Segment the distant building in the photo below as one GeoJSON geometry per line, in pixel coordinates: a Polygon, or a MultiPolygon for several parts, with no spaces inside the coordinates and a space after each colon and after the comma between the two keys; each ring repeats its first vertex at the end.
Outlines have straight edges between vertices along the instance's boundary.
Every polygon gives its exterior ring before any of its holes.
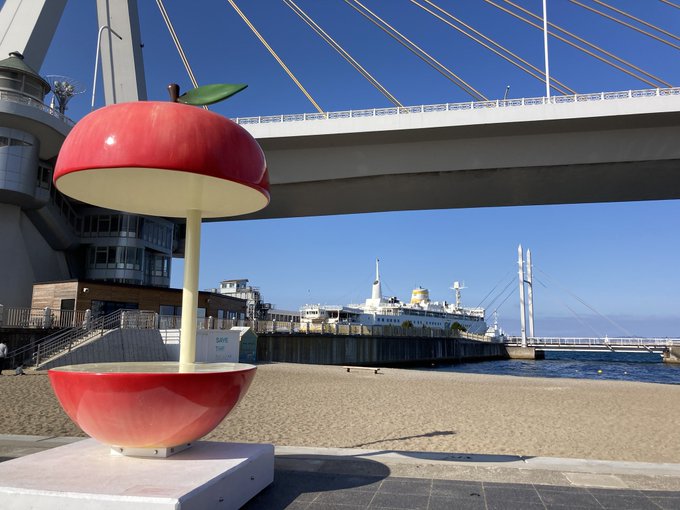
{"type": "Polygon", "coordinates": [[[211,292],[246,300],[247,306],[247,318],[251,320],[261,320],[287,322],[300,322],[300,314],[299,310],[296,311],[277,309],[270,303],[263,302],[260,288],[248,285],[249,279],[233,279],[220,282],[220,287],[208,290],[211,292]]]}
{"type": "MultiPolygon", "coordinates": [[[[68,281],[37,283],[33,287],[31,308],[41,309],[48,307],[53,310],[69,310],[80,311],[91,310],[93,318],[121,309],[153,311],[164,317],[172,316],[176,317],[181,315],[182,289],[176,289],[83,280],[69,280],[68,281]]],[[[245,320],[247,311],[246,301],[237,297],[207,292],[199,292],[198,301],[198,318],[211,317],[218,319],[245,320]]]]}
{"type": "Polygon", "coordinates": [[[235,279],[231,280],[223,280],[218,288],[210,289],[211,292],[246,300],[247,306],[247,318],[251,320],[255,319],[260,320],[266,320],[268,311],[272,308],[272,304],[263,302],[259,287],[255,287],[248,285],[248,279],[235,279]]]}
{"type": "Polygon", "coordinates": [[[268,311],[266,320],[271,320],[279,322],[293,322],[297,323],[300,322],[300,311],[298,310],[294,311],[290,310],[275,309],[273,308],[268,311]]]}

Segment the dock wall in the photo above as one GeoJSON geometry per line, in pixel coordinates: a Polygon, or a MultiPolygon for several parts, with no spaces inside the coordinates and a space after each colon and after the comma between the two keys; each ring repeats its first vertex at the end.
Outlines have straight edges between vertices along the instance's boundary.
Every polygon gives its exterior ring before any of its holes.
{"type": "Polygon", "coordinates": [[[261,362],[282,362],[331,365],[400,366],[480,360],[504,359],[508,357],[504,345],[458,338],[417,338],[373,336],[314,335],[261,334],[258,336],[257,353],[257,360],[261,362]]]}

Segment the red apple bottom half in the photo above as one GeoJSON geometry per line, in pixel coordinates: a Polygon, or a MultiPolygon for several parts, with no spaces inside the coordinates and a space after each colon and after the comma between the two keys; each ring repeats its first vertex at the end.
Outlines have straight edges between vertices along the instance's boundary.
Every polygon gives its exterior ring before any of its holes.
{"type": "Polygon", "coordinates": [[[248,390],[256,371],[256,366],[237,363],[204,363],[180,364],[176,362],[135,362],[131,363],[100,363],[65,366],[48,370],[49,378],[54,391],[64,411],[85,433],[103,443],[114,447],[131,448],[170,448],[196,441],[214,429],[228,414],[248,390]]]}

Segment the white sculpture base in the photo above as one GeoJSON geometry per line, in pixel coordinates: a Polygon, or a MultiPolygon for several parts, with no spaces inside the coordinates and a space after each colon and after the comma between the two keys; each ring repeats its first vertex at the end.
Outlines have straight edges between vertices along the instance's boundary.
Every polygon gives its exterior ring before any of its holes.
{"type": "Polygon", "coordinates": [[[194,442],[192,447],[168,458],[132,457],[111,454],[109,447],[92,439],[88,439],[60,447],[0,463],[0,505],[3,510],[16,510],[29,508],[37,510],[67,509],[130,510],[163,509],[199,510],[208,509],[238,509],[273,481],[274,471],[274,445],[207,442],[194,442]]]}

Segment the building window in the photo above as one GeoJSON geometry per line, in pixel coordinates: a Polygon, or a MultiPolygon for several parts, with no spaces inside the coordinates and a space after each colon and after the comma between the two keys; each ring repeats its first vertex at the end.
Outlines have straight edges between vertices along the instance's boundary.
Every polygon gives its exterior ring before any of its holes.
{"type": "Polygon", "coordinates": [[[97,246],[88,248],[88,267],[97,269],[108,268],[141,270],[141,262],[143,255],[143,248],[112,246],[97,246]]]}

